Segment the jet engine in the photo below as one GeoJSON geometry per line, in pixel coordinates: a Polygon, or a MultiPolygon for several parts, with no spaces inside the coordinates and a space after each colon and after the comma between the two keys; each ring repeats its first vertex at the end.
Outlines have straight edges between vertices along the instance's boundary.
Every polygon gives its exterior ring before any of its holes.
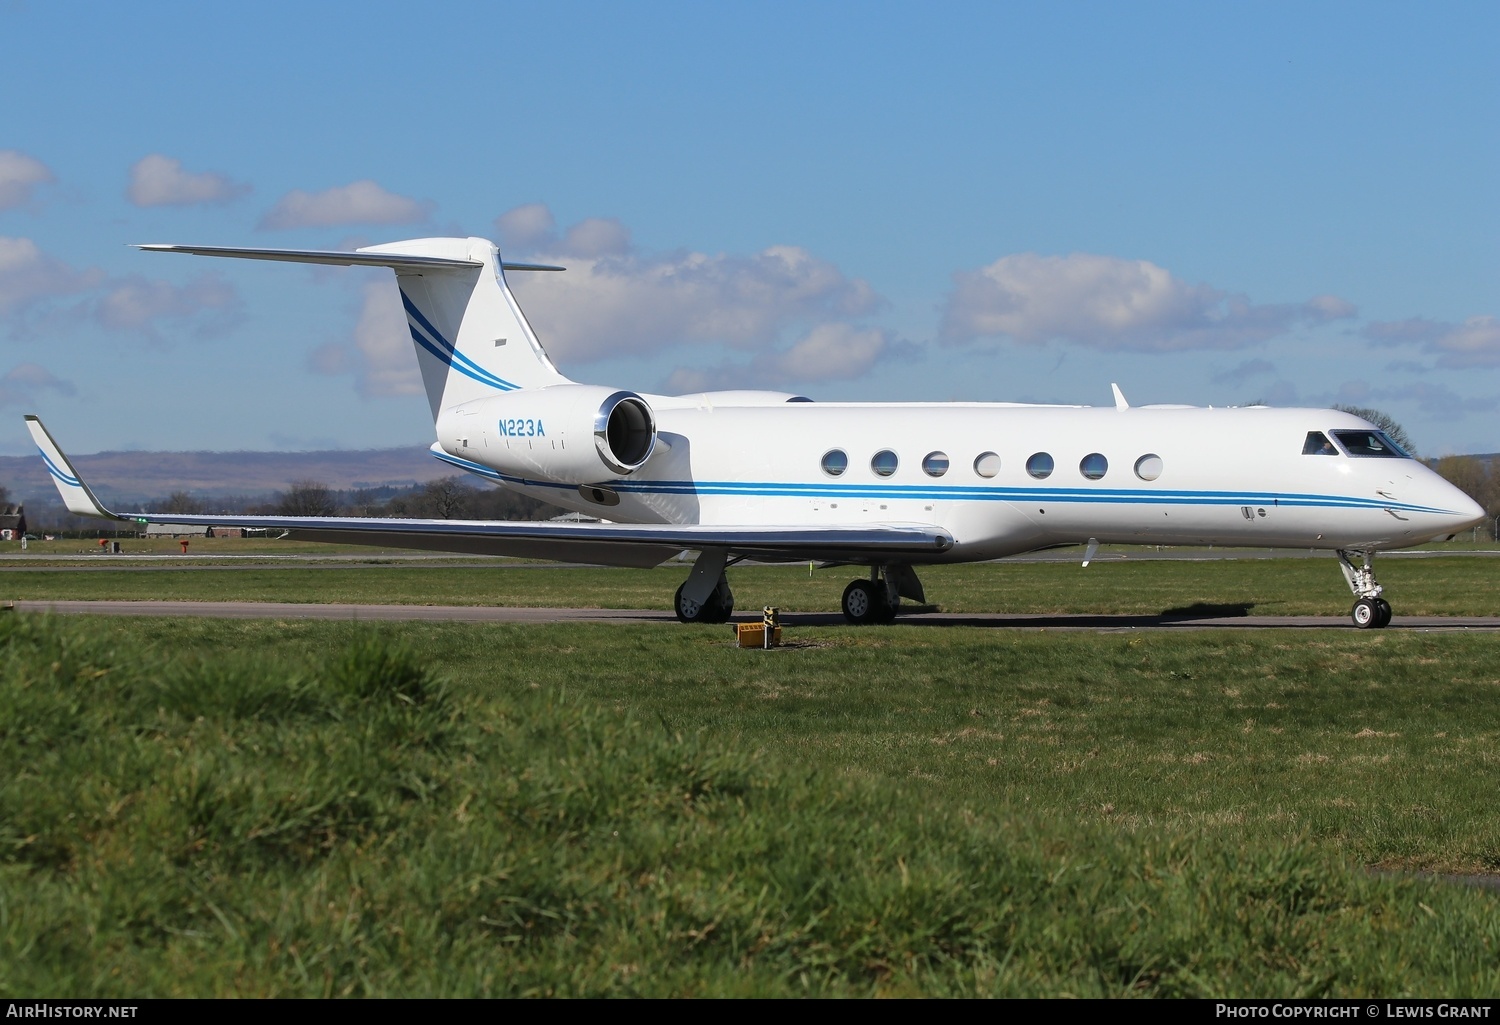
{"type": "Polygon", "coordinates": [[[656,418],[648,402],[633,392],[588,385],[568,384],[539,389],[525,389],[472,401],[445,411],[438,421],[438,438],[446,451],[514,476],[570,484],[588,484],[631,475],[649,460],[657,444],[656,418]]]}

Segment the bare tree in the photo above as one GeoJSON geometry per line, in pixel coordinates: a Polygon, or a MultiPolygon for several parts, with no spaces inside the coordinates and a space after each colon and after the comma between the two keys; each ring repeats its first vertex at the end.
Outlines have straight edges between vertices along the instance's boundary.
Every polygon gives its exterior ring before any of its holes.
{"type": "Polygon", "coordinates": [[[304,479],[292,482],[287,492],[280,494],[276,510],[278,514],[290,516],[332,516],[336,511],[337,507],[334,495],[326,484],[315,480],[304,479]]]}
{"type": "Polygon", "coordinates": [[[456,476],[451,476],[429,482],[423,489],[422,497],[429,504],[438,518],[447,519],[459,518],[466,514],[470,499],[475,489],[456,476]]]}
{"type": "Polygon", "coordinates": [[[187,492],[175,490],[161,506],[160,511],[167,513],[196,514],[203,512],[203,503],[187,492]]]}
{"type": "Polygon", "coordinates": [[[448,519],[459,518],[467,515],[477,491],[456,475],[432,481],[410,494],[394,498],[389,505],[390,511],[399,516],[448,519]]]}

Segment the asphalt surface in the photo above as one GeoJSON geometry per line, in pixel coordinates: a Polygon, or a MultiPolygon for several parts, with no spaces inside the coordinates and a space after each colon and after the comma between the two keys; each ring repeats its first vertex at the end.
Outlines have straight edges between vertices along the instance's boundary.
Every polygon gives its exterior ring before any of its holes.
{"type": "MultiPolygon", "coordinates": [[[[65,614],[215,618],[317,619],[322,620],[529,623],[604,622],[633,624],[676,622],[671,612],[656,610],[403,605],[312,604],[303,603],[145,601],[17,601],[6,605],[20,611],[65,614]]],[[[914,611],[899,616],[900,625],[937,628],[960,626],[1031,630],[1072,630],[1113,631],[1207,629],[1355,629],[1347,616],[1254,616],[1210,610],[1159,615],[1022,615],[998,613],[953,613],[914,611]]],[[[1500,631],[1500,617],[1397,616],[1386,629],[1451,632],[1500,631]]],[[[844,626],[843,616],[837,613],[782,613],[781,620],[784,626],[844,626]]],[[[758,622],[759,616],[747,612],[734,617],[737,622],[758,622]]]]}

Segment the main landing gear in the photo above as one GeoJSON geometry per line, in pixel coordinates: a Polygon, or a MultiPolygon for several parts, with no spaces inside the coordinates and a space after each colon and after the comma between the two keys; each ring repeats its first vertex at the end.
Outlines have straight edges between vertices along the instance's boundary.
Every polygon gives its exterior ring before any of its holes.
{"type": "Polygon", "coordinates": [[[1339,550],[1337,554],[1340,561],[1340,567],[1356,600],[1351,612],[1354,625],[1359,629],[1384,628],[1392,619],[1392,606],[1381,596],[1383,588],[1376,582],[1372,567],[1374,553],[1368,550],[1357,552],[1339,550]],[[1361,556],[1362,566],[1356,566],[1350,556],[1361,556]]]}
{"type": "Polygon", "coordinates": [[[897,564],[872,567],[870,578],[855,580],[846,587],[842,599],[842,610],[847,622],[853,625],[883,624],[893,622],[897,615],[902,597],[910,598],[920,604],[925,603],[925,594],[920,581],[910,565],[897,564]]]}
{"type": "MultiPolygon", "coordinates": [[[[869,579],[856,579],[846,587],[842,599],[842,611],[847,621],[854,625],[889,623],[895,619],[903,597],[924,605],[926,600],[923,587],[913,568],[905,563],[871,567],[869,579]]],[[[731,563],[725,550],[708,549],[701,552],[687,580],[678,588],[674,597],[674,612],[681,623],[727,623],[734,610],[734,597],[723,570],[731,563]]]]}
{"type": "Polygon", "coordinates": [[[734,598],[724,571],[728,563],[728,552],[722,549],[705,549],[700,554],[687,580],[678,588],[674,597],[674,611],[680,622],[717,624],[727,622],[733,612],[734,598]]]}
{"type": "Polygon", "coordinates": [[[726,577],[722,573],[717,583],[706,600],[699,602],[685,594],[688,585],[687,581],[677,589],[674,599],[674,610],[679,621],[685,623],[698,623],[721,624],[728,621],[734,610],[734,598],[726,577]]]}

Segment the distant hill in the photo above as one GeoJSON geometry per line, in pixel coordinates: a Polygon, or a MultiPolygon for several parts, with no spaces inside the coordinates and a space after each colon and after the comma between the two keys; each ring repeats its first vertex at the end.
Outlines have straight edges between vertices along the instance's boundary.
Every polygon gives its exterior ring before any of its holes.
{"type": "MultiPolygon", "coordinates": [[[[455,474],[454,468],[432,457],[425,445],[387,449],[296,452],[108,452],[86,455],[69,454],[78,470],[107,504],[146,501],[184,490],[199,498],[235,495],[260,495],[286,490],[292,481],[313,479],[337,490],[391,486],[407,486],[455,474]]],[[[41,505],[57,503],[57,494],[39,455],[0,458],[0,484],[9,489],[10,501],[41,505]]]]}

